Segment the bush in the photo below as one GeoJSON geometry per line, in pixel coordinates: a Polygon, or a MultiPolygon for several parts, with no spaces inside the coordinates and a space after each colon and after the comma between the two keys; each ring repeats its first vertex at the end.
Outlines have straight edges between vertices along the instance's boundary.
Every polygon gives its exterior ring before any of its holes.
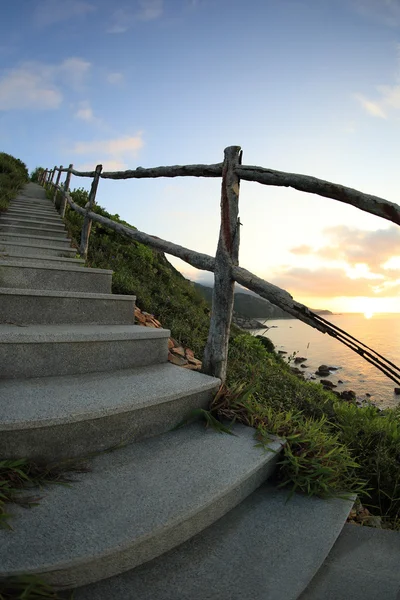
{"type": "Polygon", "coordinates": [[[32,172],[30,176],[31,183],[32,182],[33,182],[37,183],[41,174],[43,173],[44,169],[43,167],[36,167],[32,172]]]}
{"type": "Polygon", "coordinates": [[[0,212],[5,210],[8,208],[10,200],[15,197],[22,185],[28,181],[28,171],[26,165],[20,160],[4,152],[0,152],[0,212]]]}

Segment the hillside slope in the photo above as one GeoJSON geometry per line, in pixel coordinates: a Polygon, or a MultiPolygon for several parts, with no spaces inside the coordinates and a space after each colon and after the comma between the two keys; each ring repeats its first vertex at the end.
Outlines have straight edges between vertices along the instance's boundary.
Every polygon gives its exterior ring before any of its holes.
{"type": "MultiPolygon", "coordinates": [[[[258,296],[241,292],[235,292],[234,301],[234,311],[239,315],[250,319],[265,318],[273,319],[286,318],[295,318],[285,311],[266,300],[258,296]]],[[[195,282],[193,285],[202,295],[209,304],[211,305],[213,288],[199,284],[195,282]]],[[[329,310],[314,310],[318,314],[332,314],[329,310]]]]}

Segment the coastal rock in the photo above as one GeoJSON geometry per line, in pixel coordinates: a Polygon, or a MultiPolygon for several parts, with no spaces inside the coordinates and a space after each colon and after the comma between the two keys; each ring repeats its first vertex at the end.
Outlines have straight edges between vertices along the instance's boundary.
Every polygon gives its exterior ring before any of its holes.
{"type": "Polygon", "coordinates": [[[354,391],[352,390],[346,390],[342,392],[341,393],[341,398],[344,400],[351,402],[355,402],[356,400],[356,395],[354,391]]]}
{"type": "Polygon", "coordinates": [[[308,359],[305,357],[295,357],[294,361],[296,364],[303,363],[308,359]]]}
{"type": "Polygon", "coordinates": [[[325,365],[321,365],[315,373],[317,375],[321,377],[326,377],[330,375],[331,374],[328,368],[321,368],[326,366],[325,365]]]}
{"type": "Polygon", "coordinates": [[[234,313],[232,317],[232,322],[237,326],[242,329],[263,329],[267,330],[269,326],[267,326],[255,319],[250,318],[241,316],[235,313],[234,313]]]}
{"type": "Polygon", "coordinates": [[[309,367],[308,366],[308,365],[303,363],[303,364],[300,365],[300,367],[304,369],[309,367]]]}
{"type": "Polygon", "coordinates": [[[320,382],[322,384],[326,387],[331,388],[336,388],[337,386],[332,382],[328,380],[321,379],[320,382]]]}

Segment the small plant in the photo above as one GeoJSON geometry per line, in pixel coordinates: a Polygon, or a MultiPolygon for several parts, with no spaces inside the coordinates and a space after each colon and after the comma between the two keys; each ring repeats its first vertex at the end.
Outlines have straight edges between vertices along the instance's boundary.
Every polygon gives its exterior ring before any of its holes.
{"type": "Polygon", "coordinates": [[[325,416],[317,420],[305,417],[301,412],[278,411],[257,401],[255,397],[255,383],[247,385],[242,383],[230,388],[221,388],[211,405],[211,409],[218,417],[241,422],[257,429],[256,436],[260,446],[268,448],[272,434],[276,435],[286,440],[282,452],[282,458],[279,463],[279,474],[280,486],[291,486],[291,495],[296,491],[304,492],[308,495],[316,495],[321,497],[340,496],[351,493],[366,493],[364,482],[357,475],[355,471],[359,468],[346,446],[340,443],[338,434],[331,431],[325,416]]]}
{"type": "MultiPolygon", "coordinates": [[[[67,596],[60,596],[48,585],[35,575],[22,575],[18,576],[0,579],[0,600],[39,600],[45,598],[56,600],[65,600],[67,596]]],[[[69,594],[70,600],[72,600],[73,595],[69,594]]]]}
{"type": "Polygon", "coordinates": [[[0,527],[12,529],[9,520],[10,515],[6,511],[6,504],[13,503],[28,508],[38,505],[40,497],[36,496],[27,496],[21,492],[29,489],[39,488],[47,484],[67,484],[73,481],[66,473],[75,472],[86,472],[90,469],[87,464],[81,460],[71,460],[65,461],[52,465],[42,465],[32,462],[27,459],[18,459],[16,460],[4,460],[0,461],[0,527]]]}

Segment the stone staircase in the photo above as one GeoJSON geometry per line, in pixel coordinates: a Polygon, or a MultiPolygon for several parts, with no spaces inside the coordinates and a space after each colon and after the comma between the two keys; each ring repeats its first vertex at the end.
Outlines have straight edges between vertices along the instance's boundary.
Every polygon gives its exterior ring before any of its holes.
{"type": "Polygon", "coordinates": [[[50,486],[40,490],[40,505],[30,510],[11,504],[13,531],[0,530],[0,577],[35,573],[59,589],[75,589],[74,600],[151,600],[246,600],[287,600],[299,598],[325,560],[340,533],[352,503],[338,499],[326,501],[296,495],[287,503],[287,494],[266,481],[274,472],[283,442],[272,438],[269,452],[256,447],[252,429],[237,424],[232,435],[221,435],[196,423],[177,430],[171,429],[194,408],[207,406],[220,381],[167,363],[169,331],[133,325],[135,297],[111,295],[111,271],[86,268],[69,241],[62,220],[40,186],[29,183],[0,218],[0,457],[41,459],[49,462],[96,453],[91,460],[91,472],[74,474],[71,486],[50,486]]]}

